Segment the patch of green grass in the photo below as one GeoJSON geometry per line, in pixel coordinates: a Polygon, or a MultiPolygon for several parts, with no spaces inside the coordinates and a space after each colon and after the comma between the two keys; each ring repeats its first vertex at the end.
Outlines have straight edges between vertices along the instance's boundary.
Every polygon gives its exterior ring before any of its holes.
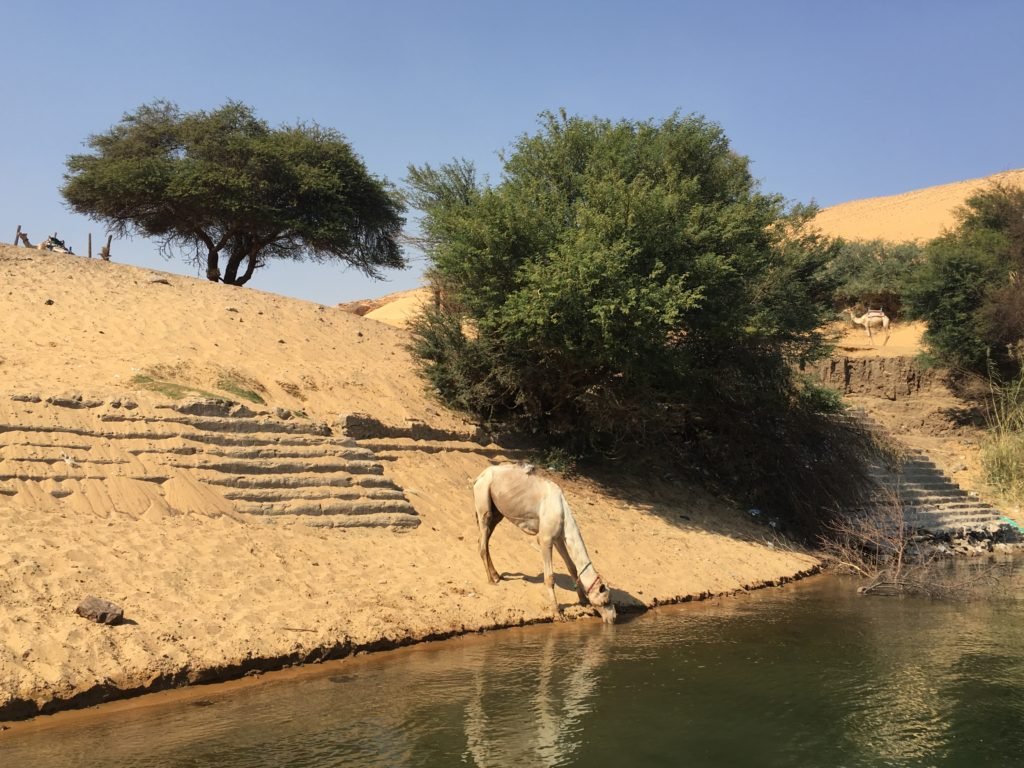
{"type": "Polygon", "coordinates": [[[220,399],[217,395],[197,388],[171,381],[156,378],[147,374],[137,374],[129,381],[132,385],[142,389],[153,391],[175,400],[181,399],[188,396],[199,396],[211,399],[220,399]]]}
{"type": "Polygon", "coordinates": [[[539,463],[545,468],[559,473],[569,477],[575,476],[578,472],[578,457],[563,448],[557,447],[551,447],[541,453],[539,463]]]}
{"type": "Polygon", "coordinates": [[[990,387],[988,421],[988,434],[982,448],[982,464],[988,482],[1009,498],[1024,492],[1024,376],[1008,382],[999,382],[994,377],[990,379],[990,387]]]}
{"type": "Polygon", "coordinates": [[[983,446],[982,453],[982,461],[987,481],[1008,497],[1015,497],[1024,491],[1024,434],[1010,432],[992,433],[983,446]]]}
{"type": "Polygon", "coordinates": [[[266,406],[266,401],[259,392],[266,392],[265,388],[258,382],[234,370],[224,370],[215,383],[217,388],[253,403],[266,406]]]}
{"type": "Polygon", "coordinates": [[[159,364],[148,367],[132,378],[131,383],[136,387],[156,392],[175,400],[190,396],[196,396],[217,400],[227,399],[223,393],[227,393],[238,399],[261,405],[267,405],[263,396],[267,391],[259,382],[234,369],[216,367],[211,371],[196,371],[188,362],[175,365],[159,364]],[[222,392],[222,395],[183,381],[208,382],[212,374],[216,376],[213,387],[222,392]]]}

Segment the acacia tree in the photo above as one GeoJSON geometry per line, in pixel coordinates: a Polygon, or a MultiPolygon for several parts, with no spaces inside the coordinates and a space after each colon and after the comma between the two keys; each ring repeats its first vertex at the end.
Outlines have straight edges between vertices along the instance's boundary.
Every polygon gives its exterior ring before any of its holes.
{"type": "Polygon", "coordinates": [[[666,412],[679,406],[722,415],[721,424],[751,419],[755,399],[783,409],[797,392],[790,365],[820,355],[825,349],[819,330],[828,314],[832,286],[823,271],[833,245],[801,226],[815,211],[800,206],[788,211],[781,196],[760,193],[746,158],[734,152],[720,127],[701,118],[673,116],[662,123],[594,120],[543,114],[539,134],[522,136],[504,158],[503,180],[493,187],[478,183],[472,163],[456,160],[439,168],[410,166],[407,180],[409,201],[424,212],[422,227],[433,280],[443,300],[414,326],[414,350],[423,361],[424,374],[444,399],[483,418],[514,423],[583,451],[616,439],[639,439],[666,426],[666,412]]]}
{"type": "Polygon", "coordinates": [[[157,101],[139,108],[105,133],[90,136],[86,143],[92,153],[69,155],[62,193],[72,209],[106,225],[116,235],[138,234],[157,238],[165,256],[171,257],[179,250],[204,269],[209,279],[241,286],[272,259],[340,261],[376,278],[382,269],[406,266],[397,239],[404,223],[401,197],[372,175],[339,132],[316,125],[301,124],[274,129],[255,117],[250,107],[233,101],[213,111],[184,113],[171,102],[157,101]]]}

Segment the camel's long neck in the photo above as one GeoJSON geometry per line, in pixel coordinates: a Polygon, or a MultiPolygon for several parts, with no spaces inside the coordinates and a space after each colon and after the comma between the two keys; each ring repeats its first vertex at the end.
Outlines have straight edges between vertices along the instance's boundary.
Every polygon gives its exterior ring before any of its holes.
{"type": "Polygon", "coordinates": [[[587,568],[591,561],[581,534],[580,530],[568,505],[563,498],[564,532],[566,547],[580,577],[586,584],[590,584],[597,575],[593,567],[587,568]],[[582,572],[585,567],[587,572],[582,572]]]}

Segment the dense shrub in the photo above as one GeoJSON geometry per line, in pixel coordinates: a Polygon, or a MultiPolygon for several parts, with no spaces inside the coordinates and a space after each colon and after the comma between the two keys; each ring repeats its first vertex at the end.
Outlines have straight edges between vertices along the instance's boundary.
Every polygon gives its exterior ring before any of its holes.
{"type": "Polygon", "coordinates": [[[873,241],[840,241],[833,259],[827,268],[837,284],[834,296],[834,308],[838,311],[848,307],[857,309],[858,313],[868,308],[883,308],[892,319],[900,317],[902,313],[904,294],[915,270],[923,261],[923,246],[912,242],[896,243],[877,240],[873,241]]]}
{"type": "Polygon", "coordinates": [[[820,497],[791,482],[799,469],[835,459],[827,428],[815,437],[815,415],[836,403],[794,377],[794,366],[827,352],[819,330],[831,315],[835,284],[825,267],[835,257],[835,245],[806,226],[815,211],[807,207],[787,208],[780,196],[760,193],[745,158],[734,152],[720,127],[699,117],[672,117],[659,124],[570,117],[544,114],[538,134],[521,136],[506,155],[500,184],[480,184],[469,161],[409,168],[408,200],[423,212],[424,245],[439,302],[415,324],[413,346],[428,381],[442,399],[487,421],[526,431],[573,455],[631,456],[638,447],[670,456],[749,499],[770,498],[781,507],[819,504],[820,497]]]}
{"type": "Polygon", "coordinates": [[[925,340],[940,363],[984,376],[992,365],[1001,376],[1013,378],[1021,371],[1020,349],[1024,333],[1024,289],[1020,283],[1024,264],[1024,190],[996,184],[972,196],[958,213],[957,228],[928,244],[924,263],[914,276],[907,294],[909,310],[928,324],[925,340]]]}

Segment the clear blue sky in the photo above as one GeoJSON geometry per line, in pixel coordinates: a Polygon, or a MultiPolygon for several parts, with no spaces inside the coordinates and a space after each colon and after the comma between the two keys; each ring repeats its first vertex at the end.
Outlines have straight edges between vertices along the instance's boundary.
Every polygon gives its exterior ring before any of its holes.
{"type": "MultiPolygon", "coordinates": [[[[748,156],[764,191],[826,207],[849,200],[887,195],[1024,167],[1024,3],[1014,0],[801,0],[796,2],[533,0],[500,3],[475,0],[341,2],[279,1],[93,2],[41,0],[6,4],[0,54],[0,241],[10,242],[19,223],[36,239],[55,230],[81,254],[91,231],[96,252],[105,235],[101,225],[69,212],[59,194],[66,155],[82,151],[86,136],[107,130],[126,113],[157,98],[172,100],[186,111],[215,108],[229,99],[245,101],[272,125],[312,121],[341,130],[374,174],[400,184],[409,165],[468,158],[495,181],[501,176],[497,152],[536,128],[539,112],[564,108],[571,114],[630,120],[663,119],[675,111],[701,114],[721,125],[737,151],[748,156]]],[[[418,285],[423,262],[413,259],[412,268],[377,283],[337,266],[272,264],[251,280],[251,287],[328,304],[403,290],[418,285]]],[[[153,243],[139,238],[114,242],[115,261],[189,274],[192,266],[160,258],[153,243]]]]}

